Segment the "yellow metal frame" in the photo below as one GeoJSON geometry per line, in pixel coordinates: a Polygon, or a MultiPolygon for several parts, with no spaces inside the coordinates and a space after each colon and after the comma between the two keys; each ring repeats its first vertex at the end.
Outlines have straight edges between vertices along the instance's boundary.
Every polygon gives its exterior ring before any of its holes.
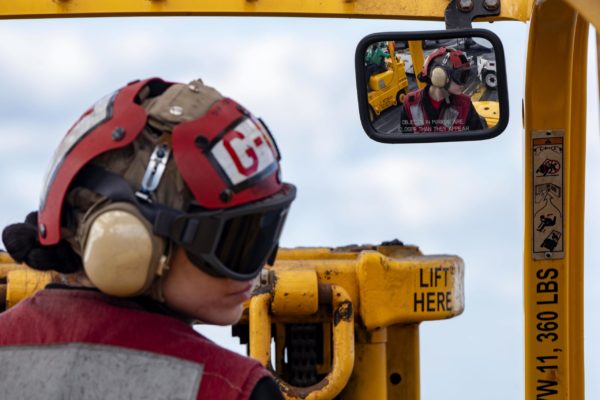
{"type": "Polygon", "coordinates": [[[561,0],[541,2],[534,8],[530,30],[525,95],[525,208],[524,282],[525,300],[525,352],[526,400],[549,398],[576,400],[584,398],[583,339],[583,244],[585,153],[586,68],[588,23],[568,3],[561,0]],[[534,132],[563,132],[562,188],[563,222],[562,233],[564,256],[555,258],[550,252],[547,259],[533,259],[533,237],[538,221],[534,221],[533,206],[535,199],[534,176],[537,167],[533,165],[534,132]]]}
{"type": "MultiPolygon", "coordinates": [[[[596,0],[502,0],[501,14],[489,20],[531,20],[525,100],[525,268],[525,287],[526,399],[532,399],[556,389],[557,394],[546,395],[563,399],[583,399],[583,217],[585,142],[585,82],[588,22],[600,29],[600,2],[596,0]],[[532,213],[533,191],[532,145],[533,133],[545,130],[564,132],[564,258],[556,260],[533,260],[532,255],[532,233],[535,228],[532,213]],[[556,340],[538,341],[539,335],[556,333],[556,340]],[[539,297],[540,293],[557,295],[555,302],[539,297]],[[545,317],[557,314],[556,321],[539,320],[542,312],[545,317]],[[553,287],[558,287],[556,292],[538,290],[553,287]]],[[[448,0],[395,1],[391,0],[236,0],[205,1],[183,0],[41,0],[0,0],[0,19],[130,16],[200,15],[211,16],[280,16],[295,17],[416,19],[443,20],[448,0]]],[[[408,392],[390,392],[395,389],[388,384],[388,397],[393,398],[418,398],[418,323],[402,326],[393,324],[364,339],[356,348],[368,359],[374,359],[381,366],[381,345],[388,342],[387,369],[402,371],[402,379],[416,371],[408,392]],[[413,348],[403,361],[400,353],[390,352],[389,347],[402,348],[413,348]]],[[[358,307],[364,295],[349,266],[342,261],[352,257],[340,256],[336,268],[317,271],[319,281],[334,278],[343,282],[349,296],[358,307]]],[[[255,331],[265,334],[264,314],[253,324],[255,331]]],[[[270,300],[270,294],[256,297],[259,305],[270,300]]],[[[270,349],[254,350],[257,355],[270,349]]],[[[371,327],[383,321],[370,321],[371,327]]]]}
{"type": "MultiPolygon", "coordinates": [[[[251,299],[248,312],[250,354],[266,366],[271,364],[271,326],[286,323],[300,324],[330,322],[333,329],[333,363],[328,377],[319,385],[306,389],[292,387],[279,381],[288,399],[304,396],[308,398],[329,399],[341,391],[340,398],[354,400],[418,399],[420,391],[419,360],[419,324],[423,321],[452,318],[464,310],[464,268],[462,260],[455,256],[423,256],[416,247],[395,245],[336,249],[315,248],[281,249],[276,264],[269,270],[270,282],[261,287],[261,293],[251,299]],[[349,333],[336,335],[335,314],[323,313],[321,309],[315,312],[315,297],[321,305],[324,298],[331,297],[322,289],[331,285],[350,304],[358,322],[352,325],[355,339],[349,333]],[[350,354],[356,352],[353,369],[348,358],[339,358],[341,353],[350,354]],[[338,370],[350,371],[352,376],[338,370]]],[[[276,350],[279,357],[283,349],[279,342],[276,350]]],[[[283,338],[278,329],[276,336],[280,342],[283,338]]]]}
{"type": "MultiPolygon", "coordinates": [[[[354,364],[354,315],[352,303],[349,295],[342,287],[335,285],[327,285],[325,289],[321,290],[323,297],[329,298],[319,300],[332,304],[333,344],[333,356],[332,369],[322,381],[310,387],[296,387],[280,380],[278,382],[287,400],[304,399],[308,400],[323,399],[331,399],[338,395],[345,387],[352,373],[354,364]]],[[[270,294],[261,294],[251,299],[249,309],[250,341],[249,345],[250,351],[250,356],[258,360],[265,366],[269,366],[271,354],[271,320],[269,309],[272,297],[270,294]]]]}
{"type": "Polygon", "coordinates": [[[4,280],[5,284],[0,284],[0,312],[4,310],[12,307],[22,300],[34,294],[38,291],[43,289],[46,285],[55,279],[57,273],[36,271],[23,264],[18,264],[6,253],[0,251],[0,279],[4,280]]]}
{"type": "MultiPolygon", "coordinates": [[[[53,18],[76,17],[180,15],[202,15],[287,16],[339,18],[370,18],[443,20],[448,0],[396,1],[390,0],[228,0],[206,1],[184,0],[130,0],[126,1],[116,0],[0,0],[0,18],[53,18]]],[[[532,0],[502,0],[501,14],[493,20],[504,19],[525,21],[529,19],[532,0]]]]}
{"type": "Polygon", "coordinates": [[[571,7],[579,13],[581,18],[587,21],[593,25],[598,29],[600,29],[600,2],[593,0],[566,0],[566,3],[571,5],[571,7]]]}

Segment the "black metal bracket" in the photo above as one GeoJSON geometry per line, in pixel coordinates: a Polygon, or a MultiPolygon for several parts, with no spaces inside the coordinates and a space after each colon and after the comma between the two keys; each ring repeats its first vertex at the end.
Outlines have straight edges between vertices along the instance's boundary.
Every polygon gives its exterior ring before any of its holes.
{"type": "Polygon", "coordinates": [[[472,27],[471,22],[474,18],[485,16],[496,16],[500,14],[500,4],[501,0],[451,0],[445,11],[445,17],[446,29],[464,29],[472,27]]]}

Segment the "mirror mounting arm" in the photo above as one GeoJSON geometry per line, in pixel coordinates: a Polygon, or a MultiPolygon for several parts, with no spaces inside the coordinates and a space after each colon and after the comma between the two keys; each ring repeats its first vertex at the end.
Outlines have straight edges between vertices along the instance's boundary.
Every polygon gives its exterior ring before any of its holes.
{"type": "Polygon", "coordinates": [[[447,30],[454,29],[467,29],[472,27],[471,22],[475,17],[492,16],[496,16],[500,14],[500,0],[451,0],[445,11],[445,21],[447,30]]]}

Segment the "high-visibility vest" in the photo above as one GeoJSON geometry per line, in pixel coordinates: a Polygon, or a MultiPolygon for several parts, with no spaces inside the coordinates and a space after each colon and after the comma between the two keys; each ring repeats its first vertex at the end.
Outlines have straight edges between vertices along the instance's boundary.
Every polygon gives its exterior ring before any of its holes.
{"type": "Polygon", "coordinates": [[[424,92],[429,86],[408,94],[405,99],[404,106],[405,115],[414,128],[416,133],[444,132],[461,131],[465,130],[468,123],[467,119],[471,105],[470,97],[463,95],[450,95],[450,104],[442,103],[439,115],[436,121],[432,122],[431,118],[423,105],[424,92]]]}
{"type": "Polygon", "coordinates": [[[195,400],[199,399],[244,400],[249,398],[257,382],[270,373],[258,362],[220,347],[193,330],[191,326],[173,317],[145,311],[133,301],[108,297],[96,291],[64,289],[46,289],[20,303],[0,315],[0,392],[5,399],[67,399],[71,400],[116,399],[162,400],[167,399],[195,400]]]}

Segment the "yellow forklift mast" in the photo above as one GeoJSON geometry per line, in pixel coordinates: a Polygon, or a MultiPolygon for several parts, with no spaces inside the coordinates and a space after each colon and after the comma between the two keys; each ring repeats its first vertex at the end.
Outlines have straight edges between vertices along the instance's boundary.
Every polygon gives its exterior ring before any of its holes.
{"type": "MultiPolygon", "coordinates": [[[[307,248],[282,250],[274,266],[263,272],[259,286],[234,334],[249,345],[249,354],[274,370],[288,399],[419,399],[419,323],[453,317],[464,311],[464,265],[457,256],[423,256],[417,248],[394,242],[379,245],[342,248],[307,248]]],[[[523,112],[525,155],[524,297],[525,309],[525,399],[584,399],[583,296],[583,212],[586,132],[585,125],[587,44],[589,26],[600,27],[600,1],[587,0],[480,0],[485,7],[500,7],[499,16],[485,17],[485,21],[517,20],[530,22],[523,112]],[[561,214],[550,233],[541,235],[540,224],[545,221],[544,205],[552,197],[561,214]],[[542,169],[550,152],[559,158],[560,172],[549,178],[542,169]]],[[[98,1],[94,0],[1,0],[0,19],[175,15],[276,16],[444,20],[449,0],[327,0],[221,0],[217,1],[163,0],[98,1]]],[[[56,277],[35,272],[13,263],[4,253],[0,257],[0,307],[6,310],[56,277]]],[[[450,1],[466,8],[472,0],[450,1]]]]}

